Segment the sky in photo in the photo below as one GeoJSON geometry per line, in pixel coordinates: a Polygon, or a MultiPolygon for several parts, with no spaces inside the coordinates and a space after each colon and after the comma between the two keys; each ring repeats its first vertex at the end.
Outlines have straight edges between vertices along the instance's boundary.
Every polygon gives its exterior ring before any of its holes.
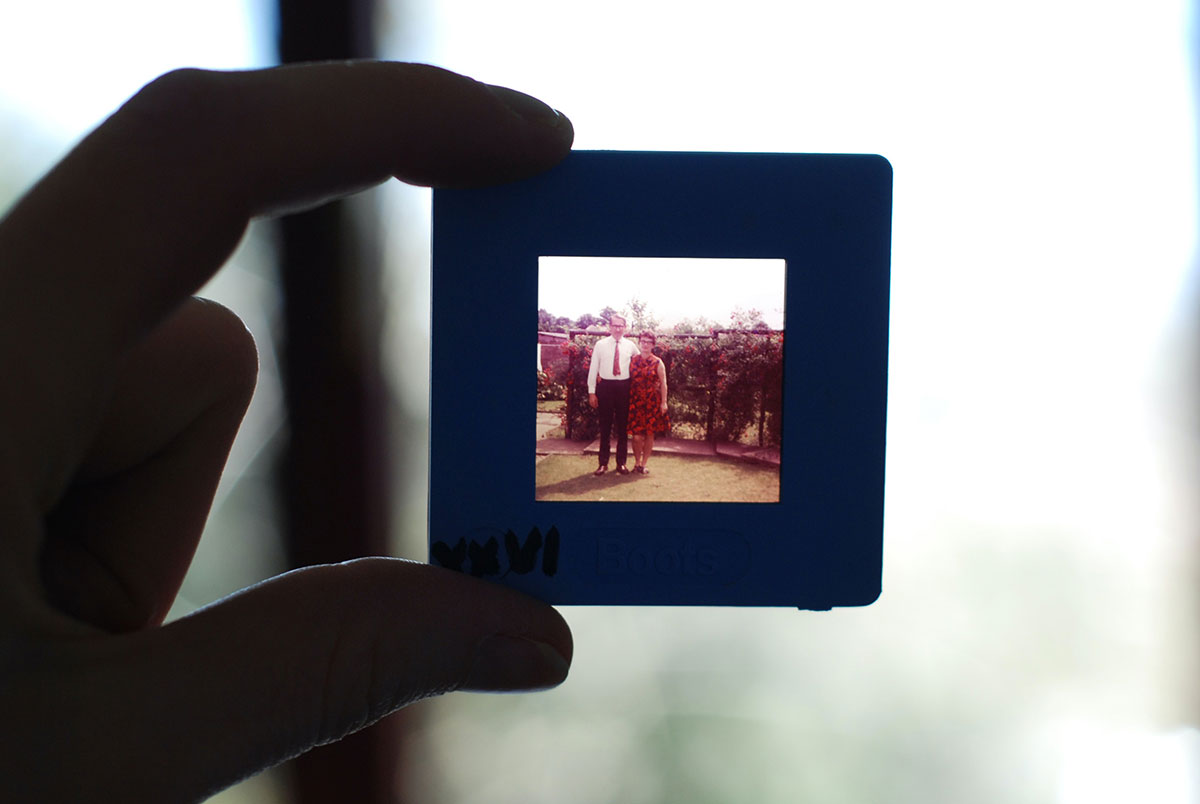
{"type": "Polygon", "coordinates": [[[544,256],[539,258],[538,307],[556,315],[576,319],[586,313],[597,315],[606,305],[616,310],[629,309],[631,299],[644,300],[661,328],[670,328],[678,321],[702,316],[721,324],[727,324],[734,309],[759,310],[764,321],[773,329],[784,329],[785,260],[544,256]]]}

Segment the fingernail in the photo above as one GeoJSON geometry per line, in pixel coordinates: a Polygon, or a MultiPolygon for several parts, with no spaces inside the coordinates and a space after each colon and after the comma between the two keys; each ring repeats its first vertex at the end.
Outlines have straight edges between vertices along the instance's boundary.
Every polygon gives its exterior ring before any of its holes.
{"type": "Polygon", "coordinates": [[[504,635],[493,635],[483,640],[476,648],[472,666],[462,689],[477,691],[511,691],[544,689],[558,685],[566,678],[570,664],[560,653],[548,644],[535,640],[504,635]]]}
{"type": "Polygon", "coordinates": [[[487,85],[491,92],[511,110],[528,121],[556,128],[562,127],[566,117],[543,102],[531,96],[509,88],[492,85],[487,85]]]}

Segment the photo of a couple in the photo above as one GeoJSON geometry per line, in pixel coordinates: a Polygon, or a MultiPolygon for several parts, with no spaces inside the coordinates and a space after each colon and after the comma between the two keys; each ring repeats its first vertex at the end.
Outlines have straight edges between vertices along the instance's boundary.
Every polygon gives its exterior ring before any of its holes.
{"type": "Polygon", "coordinates": [[[535,500],[544,501],[778,502],[781,451],[784,266],[781,260],[711,260],[651,258],[556,258],[542,258],[539,264],[538,372],[535,500]],[[593,315],[597,276],[602,276],[606,287],[630,287],[638,290],[622,307],[606,306],[593,315]]]}
{"type": "Polygon", "coordinates": [[[669,431],[667,374],[664,362],[652,352],[658,338],[650,331],[640,333],[636,344],[624,336],[628,327],[627,320],[622,315],[612,314],[609,324],[610,335],[597,342],[593,349],[588,372],[589,405],[598,411],[600,432],[599,465],[594,474],[599,477],[607,472],[610,454],[610,434],[616,430],[616,472],[622,475],[628,474],[627,461],[628,434],[632,434],[635,463],[632,471],[643,475],[649,473],[647,463],[652,452],[655,434],[669,431]]]}

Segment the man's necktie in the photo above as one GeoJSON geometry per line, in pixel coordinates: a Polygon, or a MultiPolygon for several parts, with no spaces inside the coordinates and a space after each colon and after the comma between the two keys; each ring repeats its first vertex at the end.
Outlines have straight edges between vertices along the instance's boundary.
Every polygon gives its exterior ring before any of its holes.
{"type": "Polygon", "coordinates": [[[620,376],[621,372],[620,370],[619,349],[619,341],[614,341],[614,348],[613,371],[614,376],[620,376]]]}

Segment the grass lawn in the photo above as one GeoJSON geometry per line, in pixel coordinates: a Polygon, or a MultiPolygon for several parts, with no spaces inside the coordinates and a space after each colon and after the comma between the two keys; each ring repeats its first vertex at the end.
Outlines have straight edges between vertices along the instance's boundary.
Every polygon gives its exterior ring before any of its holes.
{"type": "MultiPolygon", "coordinates": [[[[598,461],[594,455],[549,455],[537,463],[535,477],[536,499],[540,501],[625,501],[692,502],[777,502],[779,498],[779,467],[714,456],[687,456],[654,454],[648,464],[650,475],[631,474],[622,476],[615,472],[615,462],[610,462],[608,474],[598,477],[593,476],[598,461]]],[[[629,467],[633,466],[631,451],[629,467]]]]}

